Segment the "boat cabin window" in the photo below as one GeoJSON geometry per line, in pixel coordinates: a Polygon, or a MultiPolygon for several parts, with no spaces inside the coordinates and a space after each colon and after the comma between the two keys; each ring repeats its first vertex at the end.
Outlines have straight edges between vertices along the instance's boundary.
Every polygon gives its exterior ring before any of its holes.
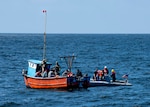
{"type": "Polygon", "coordinates": [[[42,68],[40,64],[37,64],[36,72],[40,71],[41,73],[42,69],[42,68]]]}

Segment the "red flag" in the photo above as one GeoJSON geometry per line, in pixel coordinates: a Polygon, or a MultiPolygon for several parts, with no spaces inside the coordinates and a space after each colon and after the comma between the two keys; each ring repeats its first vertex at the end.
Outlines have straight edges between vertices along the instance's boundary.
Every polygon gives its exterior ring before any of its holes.
{"type": "Polygon", "coordinates": [[[46,13],[46,10],[43,10],[43,13],[46,13]]]}

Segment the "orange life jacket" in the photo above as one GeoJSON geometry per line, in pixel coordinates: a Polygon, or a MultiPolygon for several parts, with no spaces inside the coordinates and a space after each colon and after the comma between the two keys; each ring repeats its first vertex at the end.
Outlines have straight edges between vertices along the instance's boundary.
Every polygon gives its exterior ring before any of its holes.
{"type": "Polygon", "coordinates": [[[103,73],[102,70],[98,70],[98,76],[102,77],[103,73]]]}

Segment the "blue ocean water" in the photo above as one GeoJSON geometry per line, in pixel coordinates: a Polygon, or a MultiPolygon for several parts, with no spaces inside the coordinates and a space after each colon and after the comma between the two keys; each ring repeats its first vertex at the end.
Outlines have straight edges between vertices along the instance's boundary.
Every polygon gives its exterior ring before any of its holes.
{"type": "Polygon", "coordinates": [[[74,53],[77,57],[73,64],[73,72],[78,68],[84,73],[88,73],[92,77],[93,73],[96,68],[103,69],[104,65],[108,67],[109,71],[114,68],[117,74],[117,79],[122,79],[122,75],[128,72],[129,76],[129,82],[133,84],[133,86],[104,87],[91,87],[86,90],[76,90],[71,92],[64,90],[50,89],[46,90],[40,89],[30,89],[26,88],[24,82],[22,74],[22,69],[27,69],[27,59],[37,59],[41,60],[43,56],[43,34],[5,34],[0,34],[0,94],[0,107],[8,107],[12,106],[17,107],[25,107],[29,106],[35,107],[39,107],[43,106],[47,107],[51,106],[56,107],[70,107],[68,106],[77,107],[113,107],[148,107],[150,104],[150,39],[150,34],[47,34],[46,56],[49,62],[55,65],[55,61],[58,61],[61,66],[61,71],[66,69],[65,61],[62,60],[58,57],[66,55],[71,55],[74,53]]]}

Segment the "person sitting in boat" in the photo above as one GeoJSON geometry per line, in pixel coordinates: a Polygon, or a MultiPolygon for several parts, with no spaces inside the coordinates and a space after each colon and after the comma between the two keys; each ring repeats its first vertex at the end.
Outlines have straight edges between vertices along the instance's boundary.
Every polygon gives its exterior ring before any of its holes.
{"type": "Polygon", "coordinates": [[[56,63],[55,68],[57,75],[60,75],[60,71],[59,73],[60,69],[60,66],[56,60],[56,63]]]}
{"type": "Polygon", "coordinates": [[[73,75],[73,74],[69,69],[68,75],[67,73],[67,77],[72,77],[73,75]]]}
{"type": "Polygon", "coordinates": [[[114,83],[116,80],[116,73],[114,69],[112,69],[111,72],[112,72],[111,76],[114,83]]]}
{"type": "Polygon", "coordinates": [[[56,75],[55,71],[53,69],[49,71],[48,76],[49,77],[55,77],[56,75]]]}
{"type": "Polygon", "coordinates": [[[68,69],[62,73],[62,76],[67,76],[69,71],[68,69]]]}
{"type": "Polygon", "coordinates": [[[74,75],[73,74],[68,68],[67,70],[63,72],[62,76],[70,77],[74,75]]]}
{"type": "Polygon", "coordinates": [[[76,77],[79,78],[83,77],[82,72],[78,69],[77,68],[76,77]]]}

